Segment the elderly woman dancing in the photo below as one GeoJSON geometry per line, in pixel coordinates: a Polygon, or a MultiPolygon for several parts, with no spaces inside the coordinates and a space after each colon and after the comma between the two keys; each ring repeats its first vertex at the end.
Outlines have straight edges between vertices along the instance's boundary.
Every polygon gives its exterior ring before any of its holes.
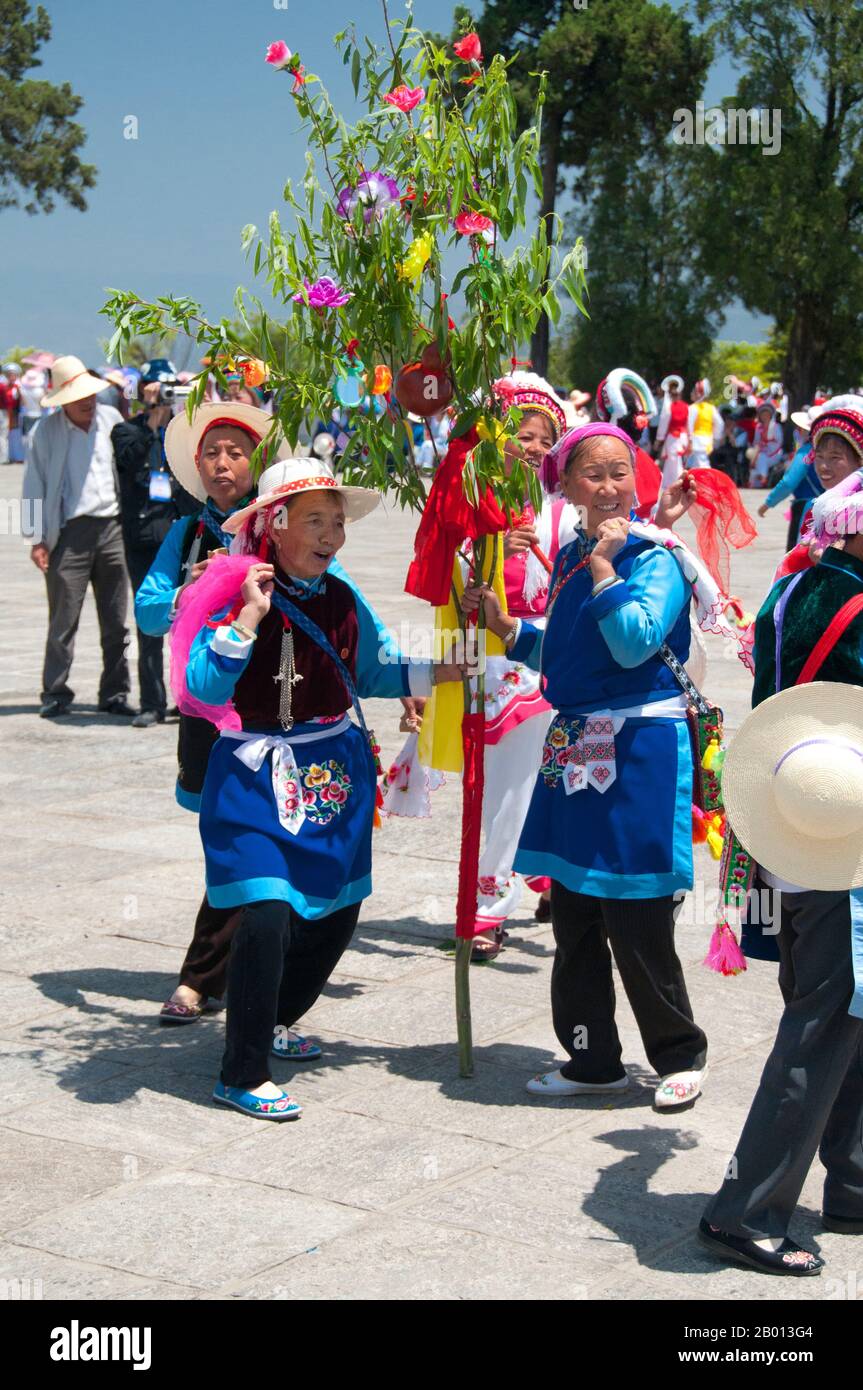
{"type": "Polygon", "coordinates": [[[573,541],[561,549],[551,577],[545,634],[529,623],[503,616],[497,599],[486,587],[467,589],[463,604],[469,612],[484,598],[487,625],[507,643],[510,657],[543,671],[546,697],[555,709],[514,867],[521,873],[552,878],[551,909],[556,948],[551,987],[554,1030],[569,1059],[562,1068],[528,1082],[531,1093],[559,1096],[621,1091],[629,1085],[616,1024],[610,945],[650,1061],[661,1079],[654,1100],[660,1110],[691,1104],[700,1093],[706,1069],[707,1041],[693,1016],[674,940],[676,901],[692,884],[691,814],[693,767],[684,698],[678,676],[689,654],[691,577],[682,564],[674,536],[630,520],[636,501],[633,441],[613,424],[596,423],[565,434],[543,465],[578,510],[582,524],[573,541]]]}
{"type": "Polygon", "coordinates": [[[461,679],[461,666],[404,661],[394,644],[382,635],[366,599],[330,571],[336,554],[345,542],[345,524],[369,513],[380,499],[372,490],[340,485],[326,464],[308,458],[278,461],[261,476],[259,498],[227,519],[225,529],[238,536],[238,554],[217,558],[183,596],[172,632],[173,671],[183,673],[177,700],[184,712],[207,715],[223,731],[210,754],[202,796],[200,826],[206,861],[207,897],[213,908],[240,909],[227,972],[226,1049],[213,1100],[257,1118],[279,1121],[298,1117],[301,1107],[270,1078],[269,1052],[281,1057],[309,1056],[304,1039],[291,1038],[291,1025],[312,1006],[351,938],[363,899],[371,892],[371,838],[376,789],[374,749],[359,704],[360,696],[396,697],[430,694],[433,681],[461,679]]]}

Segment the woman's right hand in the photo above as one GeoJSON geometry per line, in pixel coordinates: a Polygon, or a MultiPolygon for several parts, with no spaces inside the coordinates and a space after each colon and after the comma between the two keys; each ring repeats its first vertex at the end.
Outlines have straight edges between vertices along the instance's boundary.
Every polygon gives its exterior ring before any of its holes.
{"type": "Polygon", "coordinates": [[[241,620],[247,625],[253,625],[247,620],[252,619],[255,626],[266,614],[270,608],[273,587],[274,569],[273,565],[265,563],[254,563],[249,569],[241,590],[246,618],[241,620]]]}
{"type": "Polygon", "coordinates": [[[532,545],[538,543],[538,535],[534,528],[527,526],[519,526],[505,534],[503,544],[503,552],[505,560],[529,550],[532,545]]]}
{"type": "Polygon", "coordinates": [[[461,599],[462,612],[468,616],[477,611],[482,600],[486,625],[495,635],[502,638],[513,628],[513,621],[504,615],[499,598],[490,585],[467,585],[461,599]]]}

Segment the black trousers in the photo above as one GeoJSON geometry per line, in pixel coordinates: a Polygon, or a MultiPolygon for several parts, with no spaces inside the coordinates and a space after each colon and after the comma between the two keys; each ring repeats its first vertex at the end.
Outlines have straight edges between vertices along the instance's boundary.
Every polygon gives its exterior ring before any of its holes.
{"type": "Polygon", "coordinates": [[[226,1045],[220,1076],[225,1085],[250,1089],[270,1079],[269,1059],[275,1026],[289,1027],[312,1006],[349,943],[357,923],[361,904],[357,903],[315,920],[304,919],[285,902],[268,900],[245,905],[233,937],[227,975],[226,1045]]]}
{"type": "MultiPolygon", "coordinates": [[[[164,675],[163,653],[164,637],[145,634],[138,627],[137,631],[138,647],[138,671],[141,711],[153,711],[163,716],[167,708],[167,702],[164,675]]],[[[128,546],[126,550],[126,561],[133,592],[136,593],[147,574],[156,556],[158,548],[128,546]]]]}
{"type": "Polygon", "coordinates": [[[786,548],[789,552],[797,543],[801,517],[809,499],[795,498],[791,500],[790,511],[790,516],[786,544],[786,548]]]}
{"type": "Polygon", "coordinates": [[[681,966],[674,944],[675,915],[678,905],[672,896],[651,899],[611,900],[575,893],[552,881],[551,909],[556,948],[551,984],[553,1022],[557,1038],[571,1059],[560,1070],[567,1079],[595,1083],[617,1080],[625,1074],[616,1022],[611,952],[614,957],[651,1065],[660,1076],[704,1067],[707,1053],[707,1038],[694,1021],[681,966]]]}
{"type": "Polygon", "coordinates": [[[727,1233],[754,1238],[786,1236],[805,1180],[817,1151],[826,1170],[823,1208],[830,1216],[863,1221],[863,1021],[847,1013],[853,990],[849,894],[811,891],[781,895],[780,983],[785,1005],[777,1035],[723,1185],[704,1211],[708,1221],[727,1233]]]}
{"type": "Polygon", "coordinates": [[[221,999],[225,993],[227,967],[232,939],[242,913],[242,908],[216,908],[210,905],[205,893],[196,918],[193,936],[180,971],[179,982],[206,997],[221,999]]]}

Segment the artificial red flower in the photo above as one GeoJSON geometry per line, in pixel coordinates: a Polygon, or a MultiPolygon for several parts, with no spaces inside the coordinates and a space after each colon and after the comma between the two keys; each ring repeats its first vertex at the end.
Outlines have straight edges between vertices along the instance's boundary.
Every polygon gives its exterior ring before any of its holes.
{"type": "Polygon", "coordinates": [[[454,226],[460,235],[478,235],[492,228],[493,224],[490,218],[482,214],[468,211],[459,214],[454,220],[454,226]]]}
{"type": "Polygon", "coordinates": [[[405,84],[401,84],[385,95],[382,100],[394,106],[402,112],[406,113],[413,109],[424,99],[425,92],[423,87],[410,88],[405,84]]]}
{"type": "Polygon", "coordinates": [[[482,53],[480,40],[477,32],[473,31],[466,35],[458,42],[454,44],[454,52],[465,61],[482,61],[482,53]]]}

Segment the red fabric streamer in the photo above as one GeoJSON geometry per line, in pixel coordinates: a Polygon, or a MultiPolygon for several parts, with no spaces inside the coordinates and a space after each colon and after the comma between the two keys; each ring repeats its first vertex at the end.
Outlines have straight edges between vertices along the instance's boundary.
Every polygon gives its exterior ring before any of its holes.
{"type": "Polygon", "coordinates": [[[458,548],[466,540],[507,530],[506,518],[488,486],[477,507],[471,505],[464,493],[462,477],[467,455],[480,442],[476,430],[471,428],[466,434],[451,441],[431,487],[415,538],[415,553],[406,578],[405,591],[438,607],[445,606],[449,601],[454,562],[458,548]]]}
{"type": "Polygon", "coordinates": [[[456,937],[471,939],[475,934],[478,887],[478,869],[480,850],[484,775],[485,713],[467,713],[463,716],[462,731],[464,758],[463,786],[462,830],[455,931],[456,937]]]}
{"type": "Polygon", "coordinates": [[[649,519],[661,493],[662,473],[656,461],[641,448],[637,446],[634,467],[638,505],[635,513],[643,520],[649,519]]]}
{"type": "Polygon", "coordinates": [[[739,549],[751,543],[757,535],[757,530],[743,504],[738,488],[729,476],[717,470],[701,468],[687,475],[695,485],[697,497],[687,512],[696,529],[697,548],[707,568],[723,593],[728,593],[730,584],[730,546],[739,549]]]}

